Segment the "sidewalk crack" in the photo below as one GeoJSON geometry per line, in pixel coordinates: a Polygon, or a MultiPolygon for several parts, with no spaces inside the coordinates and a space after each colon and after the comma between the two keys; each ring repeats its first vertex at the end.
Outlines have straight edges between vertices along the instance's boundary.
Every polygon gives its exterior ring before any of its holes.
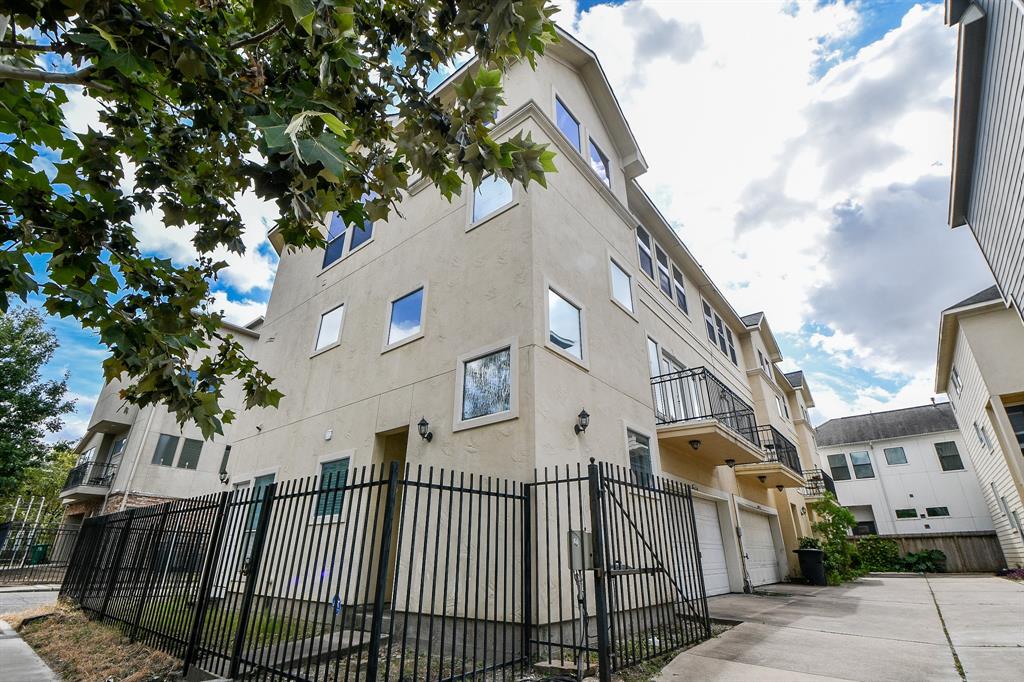
{"type": "Polygon", "coordinates": [[[940,607],[927,575],[924,576],[932,597],[933,602],[935,606],[943,632],[946,638],[953,660],[954,666],[960,677],[964,682],[968,682],[966,674],[950,636],[940,607]]]}

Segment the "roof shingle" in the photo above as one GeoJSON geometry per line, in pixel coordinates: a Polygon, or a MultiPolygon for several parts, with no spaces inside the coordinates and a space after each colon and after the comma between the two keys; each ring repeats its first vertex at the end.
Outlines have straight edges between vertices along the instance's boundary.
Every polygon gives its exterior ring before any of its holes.
{"type": "Polygon", "coordinates": [[[856,415],[828,420],[815,429],[818,446],[826,446],[859,443],[945,431],[956,430],[958,427],[949,402],[940,403],[889,411],[856,415]]]}

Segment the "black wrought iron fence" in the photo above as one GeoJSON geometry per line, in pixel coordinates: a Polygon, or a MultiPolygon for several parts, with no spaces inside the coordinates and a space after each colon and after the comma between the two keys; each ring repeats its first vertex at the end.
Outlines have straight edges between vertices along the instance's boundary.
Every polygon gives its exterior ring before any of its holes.
{"type": "Polygon", "coordinates": [[[836,486],[832,478],[829,473],[819,468],[808,470],[804,473],[806,484],[801,490],[802,494],[806,497],[822,497],[825,492],[830,492],[833,496],[837,496],[836,486]]]}
{"type": "Polygon", "coordinates": [[[126,633],[211,672],[236,679],[273,678],[300,680],[397,680],[520,679],[537,660],[601,660],[601,641],[608,642],[602,673],[707,637],[708,625],[688,487],[648,476],[639,484],[630,473],[594,466],[541,473],[532,484],[428,468],[370,467],[351,471],[339,480],[300,479],[96,517],[85,522],[61,593],[98,618],[121,626],[126,633]],[[592,536],[595,554],[585,551],[592,536]]]}
{"type": "Polygon", "coordinates": [[[796,446],[773,426],[764,425],[757,428],[758,439],[761,447],[765,454],[765,461],[779,462],[798,474],[802,474],[802,468],[796,446]]]}
{"type": "Polygon", "coordinates": [[[51,521],[43,522],[14,521],[0,524],[0,585],[47,583],[60,583],[72,554],[78,531],[78,525],[66,525],[51,521]]]}
{"type": "Polygon", "coordinates": [[[109,487],[117,471],[118,463],[106,463],[86,462],[75,466],[69,471],[62,489],[66,491],[72,488],[84,485],[102,487],[109,487]]]}

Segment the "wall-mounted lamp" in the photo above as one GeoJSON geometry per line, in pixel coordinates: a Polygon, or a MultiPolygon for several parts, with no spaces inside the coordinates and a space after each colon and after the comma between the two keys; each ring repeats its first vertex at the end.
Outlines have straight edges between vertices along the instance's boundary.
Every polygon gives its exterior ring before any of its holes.
{"type": "Polygon", "coordinates": [[[731,468],[735,467],[736,463],[736,459],[729,458],[724,460],[724,464],[730,468],[731,468]]]}
{"type": "Polygon", "coordinates": [[[760,475],[757,477],[759,482],[763,484],[766,482],[766,476],[764,475],[760,475]]]}
{"type": "Polygon", "coordinates": [[[694,451],[698,450],[702,443],[702,441],[698,439],[692,439],[694,440],[689,440],[689,444],[694,451]]]}
{"type": "Polygon", "coordinates": [[[577,423],[574,427],[575,435],[579,435],[587,430],[590,420],[590,416],[584,408],[578,415],[577,419],[577,423]]]}
{"type": "Polygon", "coordinates": [[[225,471],[220,471],[219,474],[219,479],[222,484],[227,484],[230,479],[230,475],[225,471]]]}
{"type": "Polygon", "coordinates": [[[778,484],[780,485],[776,485],[776,488],[780,493],[784,491],[784,485],[778,484]]]}
{"type": "Polygon", "coordinates": [[[800,515],[802,516],[806,516],[807,512],[807,511],[806,507],[801,507],[800,510],[800,515]]]}
{"type": "Polygon", "coordinates": [[[429,424],[424,416],[417,424],[418,434],[428,443],[432,441],[433,435],[429,430],[429,424]]]}

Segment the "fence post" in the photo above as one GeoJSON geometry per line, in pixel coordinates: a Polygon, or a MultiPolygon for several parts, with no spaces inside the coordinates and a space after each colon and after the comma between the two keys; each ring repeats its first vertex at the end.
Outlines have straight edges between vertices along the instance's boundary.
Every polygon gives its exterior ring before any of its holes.
{"type": "Polygon", "coordinates": [[[169,513],[171,502],[165,502],[162,506],[161,514],[158,526],[153,535],[152,546],[148,563],[147,579],[132,621],[132,629],[130,635],[130,641],[136,641],[142,615],[152,589],[155,573],[154,568],[162,536],[169,513]]]}
{"type": "Polygon", "coordinates": [[[87,519],[83,519],[82,523],[79,526],[71,552],[69,556],[68,562],[57,599],[66,598],[71,598],[71,593],[78,585],[81,580],[81,573],[82,569],[80,564],[84,555],[86,555],[85,548],[83,544],[83,533],[87,519]]]}
{"type": "MultiPolygon", "coordinates": [[[[273,503],[276,491],[277,483],[273,482],[263,488],[260,514],[254,535],[252,551],[239,615],[230,665],[227,677],[231,679],[238,679],[243,647],[245,640],[245,636],[248,625],[264,548],[266,541],[273,503]]],[[[257,503],[253,498],[252,503],[257,503]]]]}
{"type": "Polygon", "coordinates": [[[385,507],[381,530],[381,542],[374,590],[373,609],[365,680],[377,680],[383,614],[394,513],[396,502],[399,464],[392,460],[387,483],[385,507]]]}
{"type": "Polygon", "coordinates": [[[220,546],[228,514],[228,505],[231,492],[223,491],[220,495],[210,541],[206,556],[190,632],[183,661],[183,674],[187,674],[191,666],[196,662],[198,653],[198,646],[208,604],[214,568],[220,551],[220,546]]]}
{"type": "Polygon", "coordinates": [[[531,659],[532,609],[533,602],[532,585],[533,580],[532,571],[532,484],[524,484],[524,503],[522,519],[523,532],[522,543],[522,560],[523,578],[522,595],[523,600],[522,615],[522,653],[528,665],[531,659]]]}
{"type": "Polygon", "coordinates": [[[611,669],[609,631],[609,616],[607,608],[607,596],[605,564],[603,516],[602,505],[603,493],[600,469],[591,457],[588,472],[591,519],[593,538],[594,589],[596,607],[599,677],[600,682],[611,682],[611,669]]]}
{"type": "Polygon", "coordinates": [[[99,614],[99,618],[101,621],[105,618],[108,605],[123,563],[125,550],[130,532],[133,518],[136,510],[133,508],[128,510],[122,530],[115,551],[110,577],[99,614]]]}

